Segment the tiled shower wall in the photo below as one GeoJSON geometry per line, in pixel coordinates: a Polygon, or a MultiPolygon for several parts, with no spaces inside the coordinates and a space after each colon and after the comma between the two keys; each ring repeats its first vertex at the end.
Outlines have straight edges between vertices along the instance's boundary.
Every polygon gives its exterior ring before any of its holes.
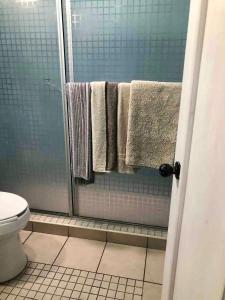
{"type": "Polygon", "coordinates": [[[159,176],[157,170],[140,170],[138,174],[134,175],[116,174],[97,175],[96,178],[95,184],[85,185],[77,185],[77,211],[79,215],[106,219],[152,225],[156,225],[166,227],[168,226],[168,222],[170,203],[171,183],[171,179],[166,179],[159,176]]]}
{"type": "MultiPolygon", "coordinates": [[[[189,0],[71,0],[72,40],[72,47],[73,51],[72,60],[67,57],[68,69],[73,63],[74,71],[74,77],[76,81],[87,81],[102,80],[106,81],[127,82],[134,80],[182,81],[182,77],[189,9],[189,0]]],[[[172,180],[159,177],[158,170],[140,170],[134,175],[122,175],[114,173],[96,176],[95,184],[89,185],[76,185],[76,194],[75,203],[76,211],[79,215],[116,220],[162,226],[168,227],[171,188],[172,180]]]]}
{"type": "Polygon", "coordinates": [[[77,81],[84,81],[103,80],[114,81],[149,80],[172,81],[181,81],[182,77],[189,8],[189,0],[71,0],[72,37],[73,51],[74,76],[77,81]]]}

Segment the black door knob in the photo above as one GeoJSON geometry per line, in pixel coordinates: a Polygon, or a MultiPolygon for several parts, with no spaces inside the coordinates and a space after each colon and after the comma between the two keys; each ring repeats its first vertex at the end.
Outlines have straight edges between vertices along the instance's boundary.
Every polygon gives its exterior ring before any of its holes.
{"type": "Polygon", "coordinates": [[[159,170],[159,172],[162,177],[166,177],[170,176],[174,174],[176,179],[179,179],[180,175],[180,172],[181,166],[179,162],[175,162],[174,166],[172,166],[168,164],[164,164],[160,165],[159,170]]]}

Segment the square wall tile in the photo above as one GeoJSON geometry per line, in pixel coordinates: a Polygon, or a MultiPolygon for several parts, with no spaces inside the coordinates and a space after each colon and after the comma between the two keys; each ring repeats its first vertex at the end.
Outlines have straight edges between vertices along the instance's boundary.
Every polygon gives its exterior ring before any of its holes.
{"type": "Polygon", "coordinates": [[[145,281],[147,281],[155,283],[162,284],[163,278],[163,274],[165,255],[165,251],[150,249],[148,249],[147,254],[146,266],[145,271],[145,281]]]}
{"type": "Polygon", "coordinates": [[[69,227],[69,236],[74,237],[86,239],[101,241],[106,241],[106,232],[104,231],[85,228],[75,227],[69,227]]]}
{"type": "Polygon", "coordinates": [[[68,236],[69,231],[68,226],[62,225],[53,224],[38,222],[33,222],[33,231],[35,232],[39,232],[51,234],[66,236],[68,236]]]}
{"type": "Polygon", "coordinates": [[[141,247],[130,246],[112,243],[107,243],[98,271],[102,273],[131,278],[137,279],[139,280],[143,280],[144,274],[144,269],[146,253],[146,249],[141,247]]]}
{"type": "Polygon", "coordinates": [[[26,254],[27,254],[30,261],[52,264],[59,253],[65,242],[67,238],[63,236],[57,235],[47,234],[43,233],[33,232],[30,236],[26,241],[24,245],[26,254]]]}
{"type": "Polygon", "coordinates": [[[161,296],[162,286],[160,285],[144,282],[143,296],[143,300],[161,300],[161,296]]]}
{"type": "Polygon", "coordinates": [[[119,233],[115,232],[107,232],[107,241],[111,243],[117,243],[122,244],[135,246],[142,247],[147,247],[147,237],[134,235],[130,234],[119,233]]]}
{"type": "Polygon", "coordinates": [[[162,250],[166,250],[166,241],[167,243],[166,239],[155,238],[149,237],[148,238],[148,248],[153,249],[162,250]]]}
{"type": "Polygon", "coordinates": [[[55,264],[67,267],[75,268],[95,272],[98,266],[105,246],[105,242],[97,241],[93,240],[83,239],[73,237],[69,237],[65,245],[57,259],[55,264]]]}

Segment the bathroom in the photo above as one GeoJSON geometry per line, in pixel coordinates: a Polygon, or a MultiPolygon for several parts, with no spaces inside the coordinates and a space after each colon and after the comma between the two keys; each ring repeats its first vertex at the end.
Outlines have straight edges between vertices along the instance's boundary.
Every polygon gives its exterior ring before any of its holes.
{"type": "Polygon", "coordinates": [[[0,299],[14,299],[167,300],[225,300],[225,263],[224,172],[225,130],[223,125],[225,109],[225,94],[223,90],[225,55],[225,5],[222,0],[0,0],[0,299]],[[159,105],[166,99],[166,105],[159,105]]]}

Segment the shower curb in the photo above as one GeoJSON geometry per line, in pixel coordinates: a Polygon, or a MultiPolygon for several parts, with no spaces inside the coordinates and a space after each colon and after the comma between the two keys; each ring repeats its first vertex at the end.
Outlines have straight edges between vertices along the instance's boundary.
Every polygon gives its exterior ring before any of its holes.
{"type": "Polygon", "coordinates": [[[45,214],[36,212],[31,214],[30,220],[25,229],[30,231],[37,232],[60,235],[64,236],[81,238],[122,244],[161,250],[166,250],[167,229],[155,228],[146,225],[130,224],[126,224],[118,222],[79,217],[69,217],[58,215],[45,214]]]}

